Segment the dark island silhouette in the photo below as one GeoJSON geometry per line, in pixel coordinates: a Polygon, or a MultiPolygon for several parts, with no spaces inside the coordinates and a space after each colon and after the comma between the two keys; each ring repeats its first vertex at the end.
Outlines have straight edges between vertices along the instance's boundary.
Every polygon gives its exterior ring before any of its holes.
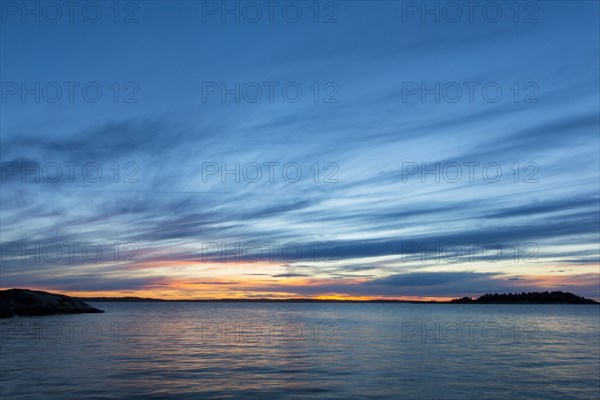
{"type": "Polygon", "coordinates": [[[81,301],[65,295],[49,293],[48,292],[25,289],[9,289],[0,291],[0,318],[7,318],[15,316],[41,316],[59,314],[101,313],[104,312],[81,301]]]}
{"type": "Polygon", "coordinates": [[[472,304],[600,304],[597,302],[568,292],[556,291],[550,292],[547,291],[543,292],[529,292],[502,294],[486,294],[474,299],[467,297],[452,300],[451,303],[472,304]]]}

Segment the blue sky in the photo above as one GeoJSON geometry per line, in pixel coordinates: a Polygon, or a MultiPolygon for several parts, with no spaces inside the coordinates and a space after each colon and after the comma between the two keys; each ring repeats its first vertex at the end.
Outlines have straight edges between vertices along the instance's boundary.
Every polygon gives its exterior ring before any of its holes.
{"type": "Polygon", "coordinates": [[[343,297],[440,298],[537,289],[569,291],[599,299],[599,5],[591,1],[542,1],[514,3],[481,1],[470,18],[464,5],[456,23],[449,3],[428,1],[429,15],[419,2],[315,2],[281,2],[271,19],[263,3],[250,3],[262,10],[257,22],[247,3],[227,2],[234,14],[222,14],[222,2],[160,1],[120,2],[118,16],[108,2],[78,2],[70,22],[65,7],[58,22],[50,22],[56,14],[41,3],[3,2],[1,35],[2,257],[1,287],[31,287],[80,294],[151,295],[155,297],[343,297]],[[96,23],[92,11],[102,10],[96,23]]]}

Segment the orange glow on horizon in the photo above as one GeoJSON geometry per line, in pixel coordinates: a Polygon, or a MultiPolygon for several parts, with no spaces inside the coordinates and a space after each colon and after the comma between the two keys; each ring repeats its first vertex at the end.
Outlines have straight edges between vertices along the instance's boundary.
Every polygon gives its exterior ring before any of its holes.
{"type": "MultiPolygon", "coordinates": [[[[117,290],[69,290],[59,286],[49,287],[28,286],[29,289],[59,293],[75,297],[134,297],[173,300],[196,300],[241,299],[245,300],[262,298],[269,299],[301,299],[332,300],[392,300],[415,301],[446,301],[460,297],[477,297],[482,291],[473,292],[469,290],[455,296],[432,295],[424,289],[422,296],[410,295],[395,296],[374,294],[355,294],[361,283],[368,282],[363,278],[347,279],[343,282],[349,288],[347,293],[327,290],[335,283],[339,285],[339,280],[329,279],[313,279],[305,277],[279,278],[256,276],[237,276],[232,274],[227,276],[196,278],[186,277],[156,278],[156,282],[151,282],[140,288],[117,290]],[[302,289],[310,288],[312,294],[307,295],[305,290],[295,290],[295,288],[302,289]]],[[[510,282],[511,287],[488,292],[495,293],[529,291],[554,291],[559,290],[577,293],[577,287],[589,286],[591,281],[599,279],[597,274],[581,274],[579,275],[556,275],[520,276],[510,282]]],[[[599,296],[586,296],[598,301],[599,296]]],[[[0,287],[2,291],[9,287],[0,287]]]]}

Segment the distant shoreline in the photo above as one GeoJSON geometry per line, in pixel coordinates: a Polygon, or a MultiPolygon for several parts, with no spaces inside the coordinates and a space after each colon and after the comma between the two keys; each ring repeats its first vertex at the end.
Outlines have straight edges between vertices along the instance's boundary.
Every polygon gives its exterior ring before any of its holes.
{"type": "Polygon", "coordinates": [[[160,303],[164,302],[213,303],[335,303],[400,304],[600,304],[596,301],[579,296],[572,293],[559,291],[549,292],[541,292],[489,294],[485,294],[477,298],[465,297],[448,300],[411,300],[389,299],[369,299],[365,300],[353,299],[324,299],[296,298],[280,299],[258,298],[253,299],[245,298],[234,299],[230,298],[210,299],[170,299],[144,298],[131,296],[117,297],[71,297],[66,295],[34,290],[16,289],[0,290],[0,314],[13,315],[18,312],[23,313],[36,314],[82,312],[98,312],[84,303],[121,302],[129,302],[134,303],[145,302],[160,303]],[[70,308],[65,308],[65,304],[70,304],[70,308]]]}
{"type": "Polygon", "coordinates": [[[395,300],[324,300],[302,299],[179,299],[175,300],[157,299],[150,299],[130,300],[117,298],[113,299],[79,298],[78,296],[77,300],[96,303],[124,302],[135,303],[229,303],[393,303],[416,304],[469,304],[492,305],[504,304],[509,305],[600,305],[600,302],[588,303],[569,303],[565,302],[545,303],[510,302],[494,303],[479,303],[475,302],[469,303],[462,303],[451,301],[439,301],[395,300]]]}
{"type": "Polygon", "coordinates": [[[88,302],[221,302],[226,303],[237,302],[260,303],[266,302],[275,303],[419,303],[446,304],[450,304],[452,301],[430,301],[408,300],[361,300],[311,299],[307,298],[297,299],[239,299],[165,299],[143,298],[129,298],[125,297],[121,298],[96,298],[76,297],[77,300],[88,302]]]}
{"type": "Polygon", "coordinates": [[[313,299],[307,298],[273,299],[264,298],[254,299],[229,299],[225,298],[217,299],[175,299],[169,300],[165,299],[130,297],[77,297],[78,300],[86,302],[199,302],[240,303],[372,303],[394,303],[417,304],[600,304],[593,300],[582,297],[566,292],[530,292],[532,293],[487,294],[474,299],[467,297],[459,298],[447,301],[425,300],[374,299],[368,300],[344,299],[313,299]]]}

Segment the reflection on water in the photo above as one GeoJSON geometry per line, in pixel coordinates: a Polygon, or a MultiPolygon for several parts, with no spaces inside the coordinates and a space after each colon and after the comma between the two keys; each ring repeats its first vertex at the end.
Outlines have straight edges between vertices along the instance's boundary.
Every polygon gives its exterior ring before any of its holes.
{"type": "Polygon", "coordinates": [[[90,303],[107,313],[3,319],[0,355],[0,395],[2,399],[25,399],[212,398],[297,398],[510,399],[594,399],[600,396],[600,307],[573,305],[514,305],[285,303],[90,303]]]}

